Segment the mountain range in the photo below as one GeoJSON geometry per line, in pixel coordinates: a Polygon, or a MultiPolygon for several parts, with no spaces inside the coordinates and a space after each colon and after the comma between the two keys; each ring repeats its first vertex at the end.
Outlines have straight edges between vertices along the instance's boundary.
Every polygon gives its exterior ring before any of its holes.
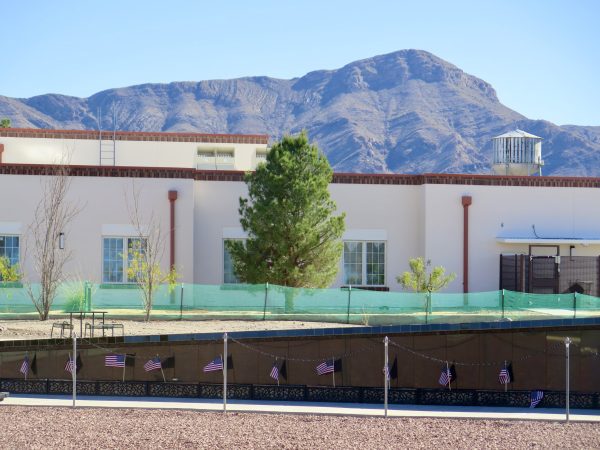
{"type": "Polygon", "coordinates": [[[569,125],[559,126],[545,120],[531,120],[501,104],[494,89],[490,84],[427,52],[419,50],[403,50],[357,61],[335,70],[318,70],[294,79],[279,79],[262,76],[223,80],[140,85],[106,90],[86,98],[49,94],[24,99],[0,96],[0,118],[10,118],[14,128],[96,129],[99,110],[102,129],[113,129],[113,121],[119,130],[146,131],[269,134],[274,141],[284,134],[307,130],[309,136],[327,156],[335,172],[400,173],[490,173],[491,137],[519,128],[543,138],[544,175],[585,176],[600,176],[600,128],[569,125]]]}

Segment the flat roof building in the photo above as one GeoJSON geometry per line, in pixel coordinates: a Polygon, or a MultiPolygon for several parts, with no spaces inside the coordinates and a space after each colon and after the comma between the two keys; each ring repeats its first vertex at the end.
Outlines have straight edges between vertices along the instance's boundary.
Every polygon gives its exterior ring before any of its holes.
{"type": "MultiPolygon", "coordinates": [[[[31,274],[33,263],[24,250],[34,210],[43,194],[43,181],[51,164],[68,161],[72,182],[68,197],[83,208],[64,232],[65,246],[74,253],[67,270],[78,278],[118,287],[128,283],[124,250],[136,235],[126,203],[134,188],[139,190],[142,213],[156,217],[164,233],[174,232],[173,246],[168,241],[162,264],[166,269],[172,260],[186,283],[217,284],[238,282],[223,243],[229,239],[242,239],[246,236],[239,223],[238,198],[247,194],[242,175],[267,157],[267,135],[217,135],[186,133],[150,133],[118,132],[101,141],[98,131],[0,129],[0,254],[20,263],[31,274]],[[112,159],[101,153],[107,140],[115,147],[112,159]]],[[[408,259],[422,256],[458,275],[447,292],[492,291],[508,282],[508,268],[503,273],[501,255],[526,255],[531,264],[525,273],[525,262],[515,263],[514,286],[545,291],[566,289],[563,285],[542,282],[549,276],[535,270],[534,257],[544,258],[568,275],[569,257],[587,257],[597,265],[600,257],[600,211],[591,206],[600,203],[600,178],[430,174],[412,175],[335,173],[329,189],[339,211],[347,213],[343,253],[334,287],[347,286],[398,291],[396,276],[408,269],[408,259]]],[[[573,279],[564,281],[568,287],[578,282],[595,295],[599,287],[600,265],[583,275],[572,272],[573,279]]]]}

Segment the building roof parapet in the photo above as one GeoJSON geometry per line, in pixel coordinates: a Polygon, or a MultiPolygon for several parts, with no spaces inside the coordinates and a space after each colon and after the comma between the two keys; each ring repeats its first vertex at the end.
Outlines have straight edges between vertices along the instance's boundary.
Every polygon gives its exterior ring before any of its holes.
{"type": "MultiPolygon", "coordinates": [[[[120,141],[143,141],[168,142],[224,143],[249,144],[267,145],[268,141],[268,135],[221,134],[192,133],[178,132],[148,132],[126,131],[115,131],[115,140],[120,141]]],[[[97,140],[100,138],[100,132],[96,130],[64,130],[42,129],[14,128],[4,128],[0,130],[0,137],[35,138],[97,140]]],[[[103,139],[112,139],[113,131],[103,131],[103,139]]]]}
{"type": "MultiPolygon", "coordinates": [[[[387,174],[333,173],[332,184],[411,185],[468,185],[491,186],[538,187],[600,188],[600,178],[584,177],[558,177],[546,176],[542,177],[454,174],[434,174],[430,173],[415,175],[387,174]]],[[[191,179],[202,181],[219,181],[242,182],[246,172],[242,171],[216,170],[198,170],[191,168],[116,166],[93,166],[71,165],[68,172],[72,176],[111,177],[157,178],[191,179]]],[[[0,163],[0,175],[47,175],[53,166],[46,164],[30,164],[0,163]]]]}

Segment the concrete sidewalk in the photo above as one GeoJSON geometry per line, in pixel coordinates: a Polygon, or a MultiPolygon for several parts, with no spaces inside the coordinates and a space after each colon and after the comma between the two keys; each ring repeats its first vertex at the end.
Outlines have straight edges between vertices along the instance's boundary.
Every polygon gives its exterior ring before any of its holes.
{"type": "MultiPolygon", "coordinates": [[[[495,407],[469,407],[412,405],[390,405],[387,417],[414,417],[477,419],[526,420],[565,421],[565,410],[495,407]]],[[[227,402],[227,412],[234,412],[292,414],[307,414],[349,416],[384,417],[383,405],[369,404],[316,403],[300,402],[250,401],[232,400],[227,402]]],[[[223,400],[141,397],[136,398],[81,396],[76,399],[77,408],[140,408],[207,411],[218,412],[223,411],[223,400]]],[[[1,405],[59,407],[72,407],[72,398],[68,396],[46,396],[14,394],[4,400],[1,405]]],[[[600,410],[575,410],[571,409],[570,420],[576,422],[600,422],[600,410]]]]}

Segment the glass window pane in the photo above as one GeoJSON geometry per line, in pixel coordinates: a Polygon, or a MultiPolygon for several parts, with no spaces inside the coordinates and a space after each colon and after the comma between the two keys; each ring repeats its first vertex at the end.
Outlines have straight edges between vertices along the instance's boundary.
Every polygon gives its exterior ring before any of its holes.
{"type": "Polygon", "coordinates": [[[362,242],[357,242],[349,241],[344,243],[344,283],[350,285],[363,285],[362,274],[362,242]]]}
{"type": "Polygon", "coordinates": [[[0,236],[0,257],[5,257],[8,259],[10,266],[19,265],[19,236],[0,236]]]}
{"type": "Polygon", "coordinates": [[[122,283],[123,281],[124,268],[123,259],[123,238],[103,238],[103,260],[102,281],[105,283],[122,283]]]}
{"type": "Polygon", "coordinates": [[[223,264],[224,262],[223,272],[224,276],[222,281],[226,284],[236,284],[241,282],[236,275],[234,271],[233,261],[229,252],[226,247],[225,243],[231,240],[224,240],[223,245],[223,264]]]}
{"type": "Polygon", "coordinates": [[[367,285],[371,285],[376,286],[385,284],[385,242],[367,242],[366,253],[367,262],[366,267],[367,281],[367,285]]]}

